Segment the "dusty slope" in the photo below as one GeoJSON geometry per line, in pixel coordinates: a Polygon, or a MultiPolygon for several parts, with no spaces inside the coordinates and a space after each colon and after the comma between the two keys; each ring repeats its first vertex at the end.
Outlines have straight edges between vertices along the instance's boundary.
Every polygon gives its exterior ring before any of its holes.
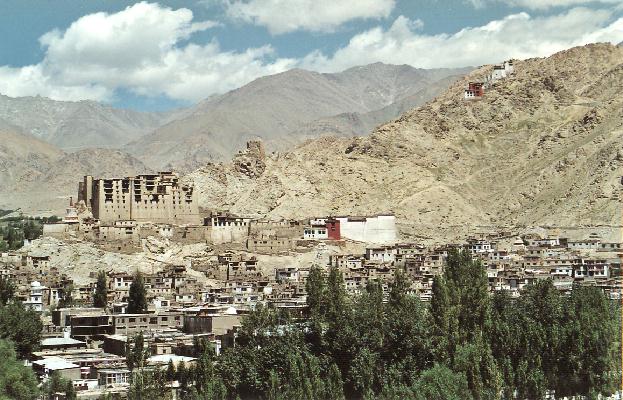
{"type": "Polygon", "coordinates": [[[48,144],[29,137],[25,142],[7,136],[7,140],[0,144],[0,165],[7,163],[13,163],[4,173],[0,172],[0,180],[5,182],[0,187],[0,208],[15,208],[20,207],[27,212],[38,214],[57,214],[62,211],[67,204],[70,196],[76,198],[78,183],[86,173],[95,176],[115,177],[132,175],[151,171],[143,163],[125,152],[113,149],[85,149],[70,153],[64,153],[48,144]],[[17,148],[24,143],[31,152],[24,152],[19,154],[14,150],[12,158],[7,157],[3,150],[3,145],[13,149],[17,148]],[[42,158],[43,150],[31,147],[38,142],[43,149],[51,148],[50,158],[42,158]],[[11,174],[10,171],[22,171],[20,175],[11,174]]]}
{"type": "MultiPolygon", "coordinates": [[[[405,99],[422,102],[431,98],[449,85],[447,77],[466,74],[469,69],[451,69],[423,70],[404,65],[398,66],[378,63],[360,67],[356,67],[337,74],[323,74],[297,69],[258,79],[238,89],[202,102],[183,118],[172,122],[128,145],[126,149],[150,165],[162,167],[170,165],[177,169],[195,168],[207,161],[226,160],[249,139],[261,137],[270,150],[285,149],[309,137],[315,137],[324,133],[336,133],[336,129],[324,129],[328,126],[306,126],[312,121],[345,113],[363,114],[378,110],[405,99]],[[421,91],[440,80],[436,91],[421,91]]],[[[378,117],[353,128],[348,120],[341,119],[338,134],[367,133],[379,122],[378,117]]],[[[382,122],[399,114],[389,114],[382,122]]]]}
{"type": "Polygon", "coordinates": [[[5,121],[0,120],[0,164],[0,188],[6,188],[14,182],[29,182],[37,179],[44,174],[51,164],[63,156],[63,152],[59,149],[28,134],[21,132],[18,127],[13,126],[5,121]]]}
{"type": "Polygon", "coordinates": [[[537,224],[565,225],[620,224],[623,157],[623,48],[606,44],[597,44],[568,50],[546,58],[516,62],[516,75],[495,84],[481,101],[467,102],[461,98],[466,81],[481,78],[491,67],[482,67],[430,103],[408,112],[395,121],[382,126],[368,137],[352,139],[323,138],[309,142],[290,152],[270,157],[264,161],[265,169],[258,178],[249,177],[230,164],[208,165],[189,176],[200,190],[202,206],[230,209],[238,213],[293,217],[342,213],[354,214],[394,211],[411,232],[435,237],[461,231],[476,225],[514,225],[537,224]]]}
{"type": "Polygon", "coordinates": [[[0,95],[0,118],[28,133],[42,140],[55,145],[67,151],[73,151],[87,147],[120,147],[126,143],[152,131],[168,121],[174,114],[147,113],[114,108],[92,101],[71,102],[67,101],[56,101],[43,97],[22,97],[16,98],[0,95]]]}

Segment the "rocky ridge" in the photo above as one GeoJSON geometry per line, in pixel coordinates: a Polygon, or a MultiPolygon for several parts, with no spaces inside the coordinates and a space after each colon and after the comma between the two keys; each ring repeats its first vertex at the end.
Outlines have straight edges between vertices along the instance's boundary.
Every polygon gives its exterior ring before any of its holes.
{"type": "Polygon", "coordinates": [[[481,80],[492,68],[485,65],[453,85],[443,94],[425,105],[407,112],[397,119],[381,126],[368,136],[351,139],[325,137],[309,141],[293,150],[266,158],[264,172],[258,177],[250,177],[237,171],[232,164],[210,164],[189,175],[187,179],[194,181],[203,207],[229,210],[241,214],[296,218],[332,214],[364,214],[393,211],[404,225],[405,232],[432,237],[465,230],[472,226],[503,226],[550,225],[555,226],[620,225],[623,164],[623,49],[609,44],[594,44],[567,50],[548,57],[515,62],[515,74],[494,84],[480,101],[464,101],[462,92],[468,81],[481,80]]]}
{"type": "Polygon", "coordinates": [[[176,113],[151,113],[112,108],[94,101],[57,101],[38,96],[34,97],[22,97],[16,98],[0,95],[0,119],[4,120],[24,132],[67,151],[73,151],[90,147],[119,147],[134,139],[151,132],[174,117],[176,113]]]}
{"type": "Polygon", "coordinates": [[[324,74],[298,69],[260,78],[240,88],[219,96],[215,96],[198,104],[186,113],[184,117],[173,121],[127,145],[125,149],[149,165],[160,168],[190,171],[208,162],[227,160],[249,140],[262,139],[269,150],[282,150],[290,148],[306,139],[326,135],[351,136],[355,134],[368,134],[375,126],[399,115],[401,107],[419,105],[444,90],[454,81],[472,69],[418,69],[405,65],[398,66],[378,63],[350,69],[336,74],[324,74]]]}

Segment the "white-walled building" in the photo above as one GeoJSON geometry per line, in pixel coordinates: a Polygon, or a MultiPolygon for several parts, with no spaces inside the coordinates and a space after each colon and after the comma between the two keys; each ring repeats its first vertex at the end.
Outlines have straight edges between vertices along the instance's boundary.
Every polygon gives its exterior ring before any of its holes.
{"type": "Polygon", "coordinates": [[[343,238],[363,242],[384,244],[397,242],[397,233],[394,215],[379,215],[368,217],[336,217],[340,224],[340,236],[343,238]]]}
{"type": "Polygon", "coordinates": [[[37,281],[33,281],[30,286],[31,292],[28,300],[23,303],[27,306],[30,307],[36,311],[41,312],[43,311],[43,291],[48,288],[41,285],[41,283],[37,281]]]}

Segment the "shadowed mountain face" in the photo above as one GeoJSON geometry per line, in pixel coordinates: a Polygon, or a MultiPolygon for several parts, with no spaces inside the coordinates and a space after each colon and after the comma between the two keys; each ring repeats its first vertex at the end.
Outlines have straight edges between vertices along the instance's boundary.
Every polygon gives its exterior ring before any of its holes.
{"type": "Polygon", "coordinates": [[[447,88],[449,84],[471,69],[458,69],[420,70],[405,65],[398,66],[378,63],[360,67],[356,67],[337,74],[323,74],[297,69],[258,79],[238,89],[202,102],[187,112],[185,116],[169,123],[128,145],[126,149],[149,165],[160,168],[165,167],[184,170],[194,169],[208,161],[227,160],[250,139],[261,138],[270,150],[284,150],[307,139],[327,134],[342,136],[368,133],[377,125],[397,116],[406,107],[412,107],[423,103],[447,88]]]}
{"type": "Polygon", "coordinates": [[[267,157],[259,174],[249,174],[237,167],[240,163],[210,164],[189,175],[200,195],[200,206],[218,209],[228,209],[236,213],[296,218],[334,214],[364,214],[393,211],[402,222],[408,222],[407,231],[431,237],[460,234],[471,226],[547,225],[558,226],[620,225],[623,158],[623,48],[605,44],[594,44],[561,52],[547,58],[515,62],[516,73],[487,89],[482,100],[464,101],[463,90],[469,81],[482,80],[492,70],[489,65],[476,70],[431,102],[407,112],[394,121],[380,126],[369,136],[354,138],[317,138],[287,152],[267,157]]]}

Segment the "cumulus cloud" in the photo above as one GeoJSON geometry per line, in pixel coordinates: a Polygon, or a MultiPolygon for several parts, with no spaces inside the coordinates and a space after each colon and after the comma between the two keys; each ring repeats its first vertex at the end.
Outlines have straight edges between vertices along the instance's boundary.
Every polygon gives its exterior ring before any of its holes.
{"type": "Polygon", "coordinates": [[[592,3],[599,4],[620,4],[622,0],[467,0],[473,5],[479,8],[492,3],[501,3],[515,7],[523,7],[534,10],[541,10],[559,7],[570,7],[592,3]]]}
{"type": "Polygon", "coordinates": [[[396,0],[260,0],[231,0],[226,2],[226,12],[230,17],[265,27],[273,34],[280,34],[300,30],[319,32],[331,32],[341,25],[349,21],[359,19],[375,19],[388,17],[394,8],[396,0]]]}
{"type": "Polygon", "coordinates": [[[212,21],[195,21],[191,11],[183,8],[177,10],[145,2],[135,4],[117,13],[95,13],[79,18],[64,31],[54,30],[39,38],[46,53],[40,63],[21,67],[0,66],[0,93],[12,96],[42,95],[59,100],[76,100],[87,99],[113,101],[120,90],[144,96],[165,96],[176,100],[195,101],[239,87],[258,77],[300,67],[318,71],[331,72],[379,61],[395,64],[407,64],[421,68],[458,67],[496,62],[509,58],[524,58],[547,55],[577,45],[600,41],[623,42],[623,18],[615,18],[615,10],[598,10],[578,7],[556,14],[534,17],[525,12],[517,13],[481,26],[467,27],[457,32],[432,35],[422,33],[423,22],[398,16],[388,28],[376,27],[354,35],[344,46],[329,54],[315,51],[299,59],[283,58],[269,45],[237,51],[223,51],[216,40],[201,44],[193,43],[193,33],[213,28],[219,24],[212,21]]]}
{"type": "Polygon", "coordinates": [[[443,67],[457,67],[497,62],[509,58],[525,58],[550,55],[555,52],[571,47],[597,41],[605,41],[617,43],[623,40],[623,18],[614,19],[611,11],[582,8],[575,8],[557,15],[538,17],[532,17],[527,13],[523,12],[492,21],[482,26],[465,28],[453,34],[426,35],[419,33],[417,28],[420,24],[400,15],[387,30],[377,27],[353,36],[348,44],[329,56],[319,52],[310,53],[301,63],[306,68],[321,71],[338,71],[356,65],[377,61],[395,64],[409,64],[416,67],[426,68],[443,67]]]}
{"type": "Polygon", "coordinates": [[[12,96],[34,95],[38,94],[61,100],[91,99],[109,101],[113,99],[116,89],[123,88],[141,95],[152,96],[165,95],[174,99],[196,101],[216,92],[225,92],[260,76],[280,72],[293,66],[295,60],[275,58],[273,48],[269,46],[248,49],[242,52],[222,51],[215,40],[204,45],[189,43],[182,45],[193,33],[216,27],[218,23],[211,21],[194,22],[192,12],[184,8],[175,10],[155,4],[140,2],[114,14],[100,12],[83,16],[74,22],[64,31],[55,30],[47,33],[39,39],[45,51],[45,58],[38,64],[18,68],[0,67],[0,92],[12,96]]]}

